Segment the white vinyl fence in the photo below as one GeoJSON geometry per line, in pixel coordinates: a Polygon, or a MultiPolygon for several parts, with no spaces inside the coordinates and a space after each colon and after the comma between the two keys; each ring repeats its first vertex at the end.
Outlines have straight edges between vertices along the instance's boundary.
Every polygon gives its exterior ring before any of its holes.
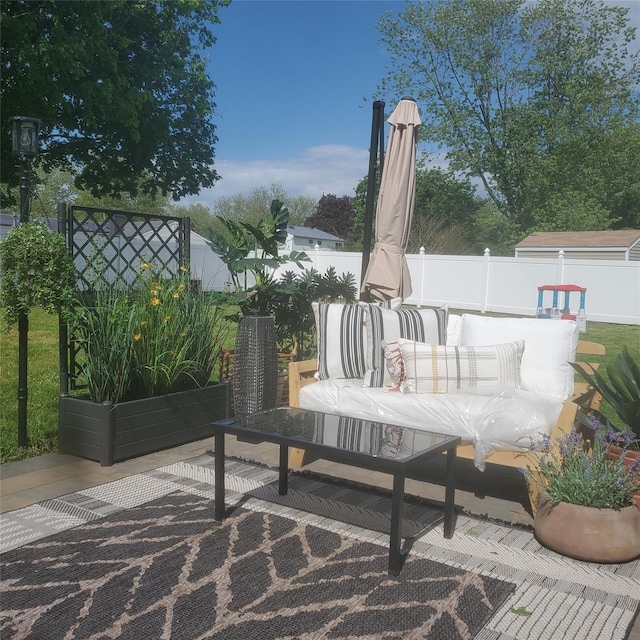
{"type": "MultiPolygon", "coordinates": [[[[557,259],[542,259],[506,257],[492,257],[488,252],[483,256],[447,256],[420,254],[406,255],[414,289],[411,297],[405,300],[406,304],[420,306],[440,306],[446,303],[453,309],[532,316],[536,313],[539,285],[572,284],[587,288],[586,299],[587,320],[601,322],[640,325],[640,262],[565,259],[561,251],[557,259]]],[[[338,274],[349,272],[353,274],[359,287],[362,257],[360,253],[335,252],[317,248],[307,253],[312,261],[305,264],[323,273],[332,266],[338,274]]],[[[578,306],[578,294],[571,294],[571,312],[576,313],[578,306]]],[[[551,306],[551,292],[545,292],[544,306],[551,306]]],[[[293,265],[285,265],[280,271],[300,271],[293,265]]],[[[564,294],[560,294],[560,303],[564,301],[564,294]]]]}

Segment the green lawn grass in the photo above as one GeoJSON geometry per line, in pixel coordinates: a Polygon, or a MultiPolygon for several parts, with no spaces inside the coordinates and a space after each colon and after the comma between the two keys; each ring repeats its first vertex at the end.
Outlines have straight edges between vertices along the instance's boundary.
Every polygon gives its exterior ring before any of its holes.
{"type": "MultiPolygon", "coordinates": [[[[27,428],[29,440],[29,447],[21,449],[17,447],[17,390],[18,368],[18,333],[15,327],[7,334],[0,334],[0,462],[6,462],[57,450],[58,396],[59,390],[58,339],[58,318],[47,314],[36,308],[29,316],[30,327],[29,336],[27,428]]],[[[581,335],[583,339],[601,343],[607,347],[607,354],[602,360],[604,366],[614,360],[623,345],[627,346],[634,359],[640,363],[640,326],[608,324],[588,322],[586,334],[581,335]]]]}

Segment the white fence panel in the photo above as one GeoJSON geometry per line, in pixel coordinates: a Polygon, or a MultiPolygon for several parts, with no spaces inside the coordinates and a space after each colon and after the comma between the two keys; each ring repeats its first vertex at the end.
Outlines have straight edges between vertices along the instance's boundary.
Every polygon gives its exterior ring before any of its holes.
{"type": "MultiPolygon", "coordinates": [[[[485,310],[495,312],[534,316],[537,308],[538,286],[556,283],[557,263],[553,260],[529,259],[501,258],[489,258],[489,271],[487,305],[485,310]]],[[[572,299],[572,305],[577,302],[572,299]]]]}
{"type": "Polygon", "coordinates": [[[405,302],[422,306],[440,306],[445,303],[454,308],[463,308],[477,310],[481,310],[485,291],[485,282],[486,262],[483,257],[471,256],[435,256],[420,255],[406,257],[411,274],[413,293],[405,302]]]}
{"type": "MultiPolygon", "coordinates": [[[[453,309],[535,316],[539,286],[553,284],[575,284],[587,288],[586,301],[587,319],[593,321],[640,325],[640,262],[596,260],[567,260],[561,255],[556,259],[546,259],[479,256],[441,256],[417,254],[406,256],[412,280],[413,293],[405,302],[410,305],[423,306],[440,306],[446,302],[453,309]]],[[[338,274],[349,272],[354,275],[359,289],[362,258],[360,253],[350,253],[316,249],[308,252],[311,262],[305,264],[305,268],[313,267],[323,274],[332,265],[338,274]]],[[[570,299],[572,311],[576,313],[579,301],[574,293],[570,299]]],[[[300,271],[294,266],[284,266],[278,273],[289,270],[300,271]]],[[[551,294],[545,293],[545,306],[551,305],[551,294]]]]}
{"type": "Polygon", "coordinates": [[[587,318],[595,321],[626,324],[640,324],[640,262],[576,260],[564,260],[564,282],[576,284],[587,288],[586,299],[587,318]],[[606,263],[606,267],[599,263],[606,263]]]}

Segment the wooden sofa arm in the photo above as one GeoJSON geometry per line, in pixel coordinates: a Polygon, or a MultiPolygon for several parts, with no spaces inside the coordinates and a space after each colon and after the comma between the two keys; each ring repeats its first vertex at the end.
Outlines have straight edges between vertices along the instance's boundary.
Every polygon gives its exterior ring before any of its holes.
{"type": "Polygon", "coordinates": [[[315,374],[317,370],[317,359],[303,361],[294,361],[289,363],[288,375],[289,387],[289,406],[299,408],[299,399],[300,389],[308,384],[315,382],[315,374]]]}

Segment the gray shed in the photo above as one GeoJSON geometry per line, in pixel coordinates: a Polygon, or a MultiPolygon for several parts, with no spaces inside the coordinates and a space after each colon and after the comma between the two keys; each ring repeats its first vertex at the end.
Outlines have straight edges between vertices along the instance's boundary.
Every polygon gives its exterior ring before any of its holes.
{"type": "Polygon", "coordinates": [[[515,257],[544,258],[557,258],[559,251],[563,249],[565,258],[594,260],[592,259],[611,260],[640,261],[640,230],[609,230],[605,231],[557,232],[534,232],[515,246],[515,257]]]}

